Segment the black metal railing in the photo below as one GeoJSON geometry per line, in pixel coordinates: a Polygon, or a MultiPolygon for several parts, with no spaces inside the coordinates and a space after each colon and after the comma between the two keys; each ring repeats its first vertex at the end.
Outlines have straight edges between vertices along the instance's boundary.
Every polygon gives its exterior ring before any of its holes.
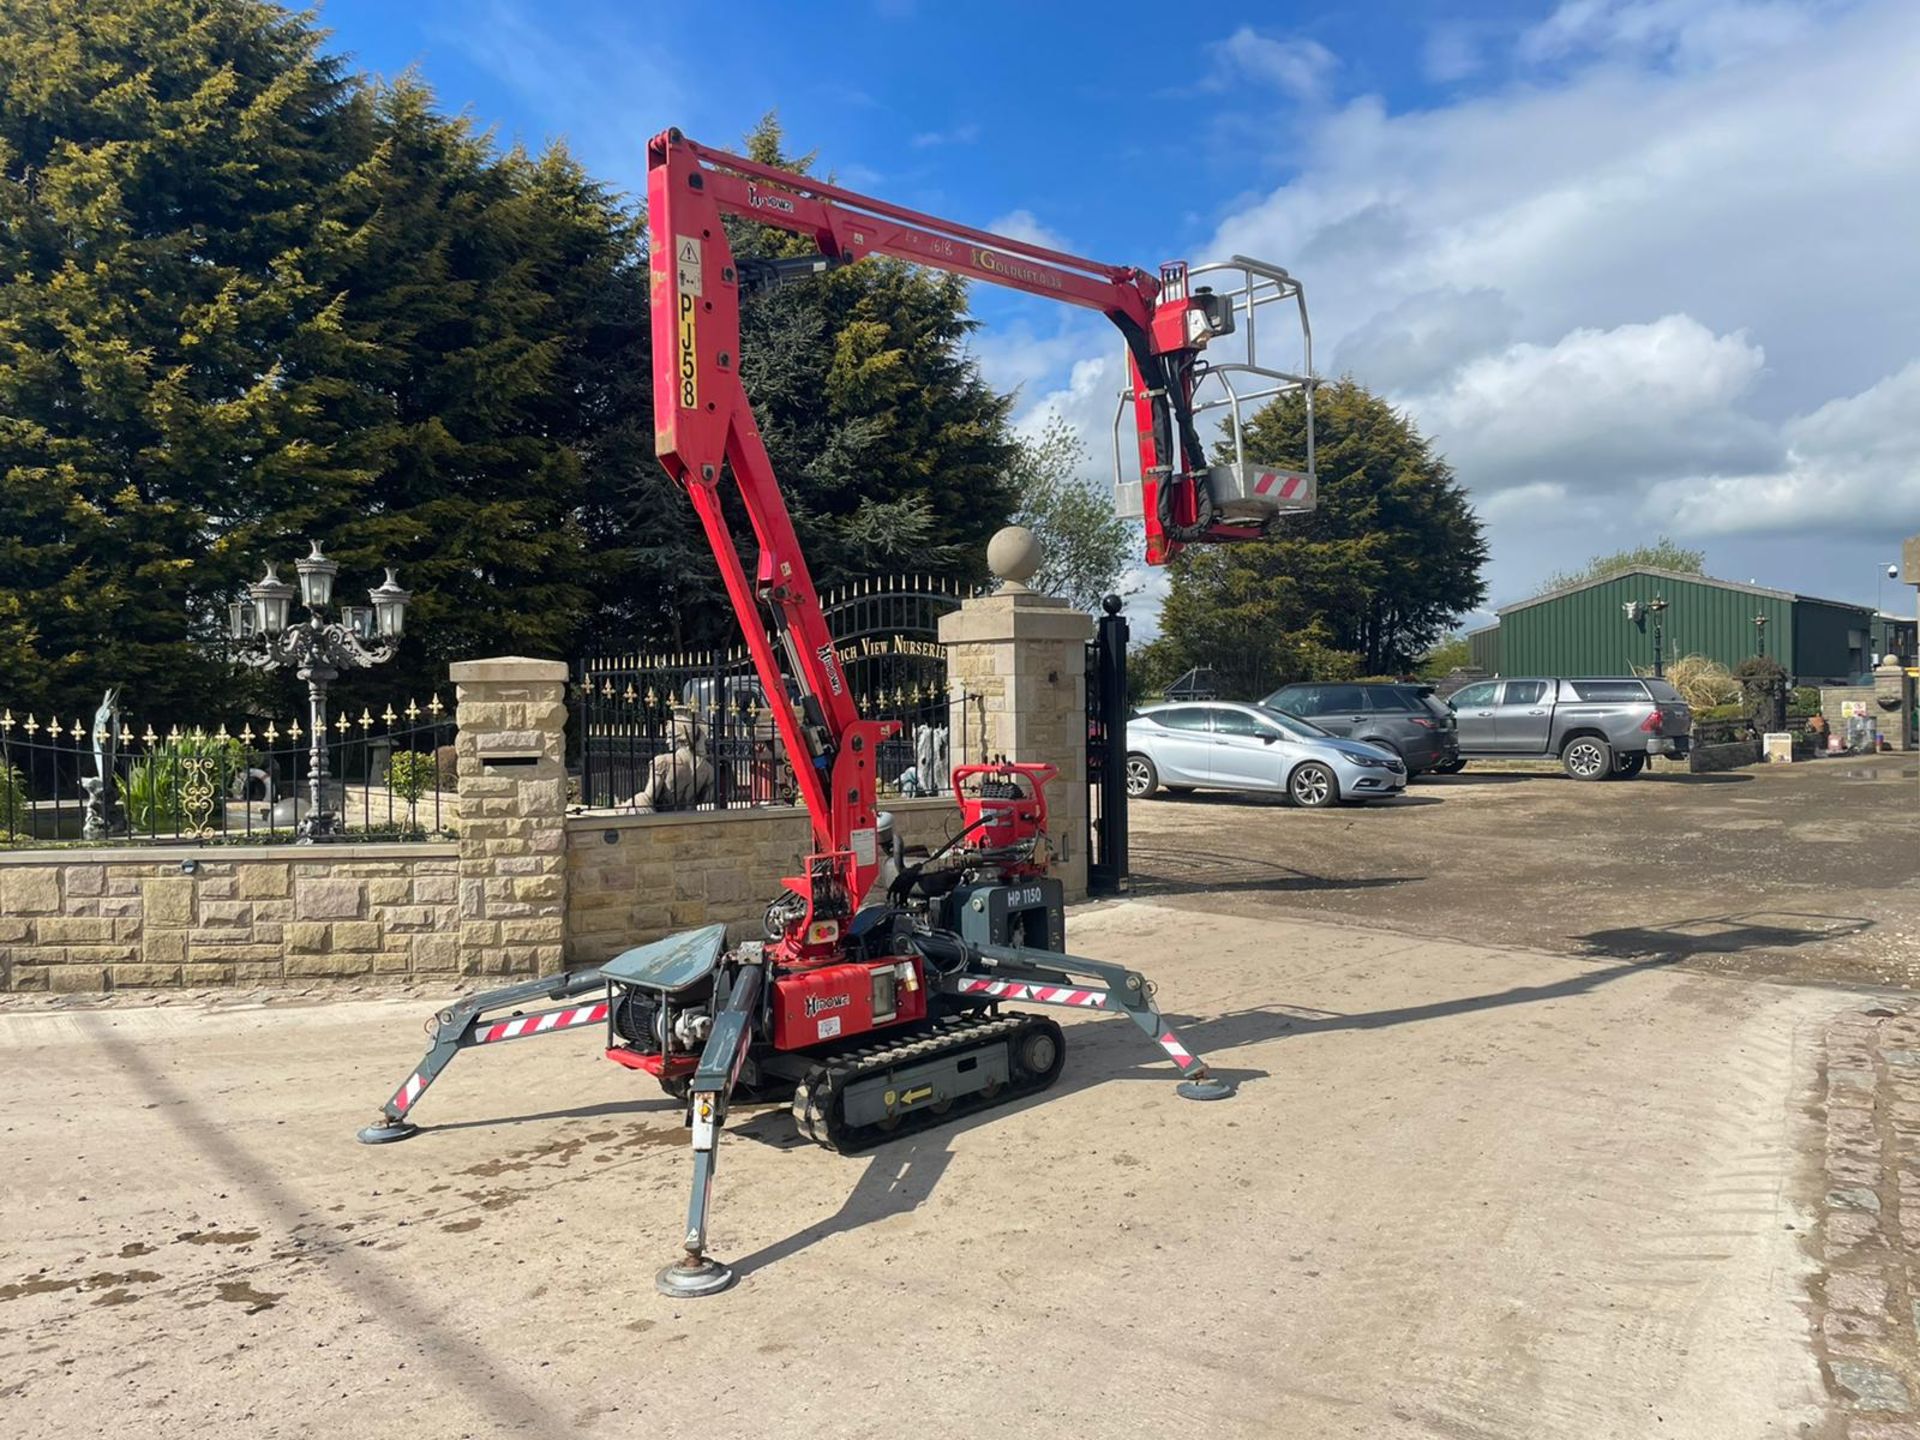
{"type": "MultiPolygon", "coordinates": [[[[301,721],[247,720],[212,727],[169,725],[163,730],[109,713],[65,719],[0,709],[0,846],[23,847],[96,843],[266,843],[295,840],[314,809],[311,788],[313,738],[301,721]]],[[[452,715],[435,696],[427,704],[339,714],[326,727],[327,778],[322,786],[321,810],[335,817],[331,838],[343,840],[412,840],[451,835],[457,823],[452,715]]]]}
{"type": "MultiPolygon", "coordinates": [[[[571,760],[578,774],[577,801],[592,809],[708,810],[796,803],[797,790],[767,697],[744,647],[726,651],[592,657],[574,666],[571,760]]],[[[977,705],[951,693],[938,621],[975,592],[969,587],[937,577],[901,576],[859,581],[820,596],[841,671],[864,717],[899,722],[901,730],[879,748],[878,775],[882,794],[944,793],[951,764],[967,755],[966,735],[979,733],[977,705]]]]}
{"type": "MultiPolygon", "coordinates": [[[[574,680],[574,756],[578,771],[578,803],[588,807],[661,811],[714,810],[797,804],[797,786],[765,695],[750,667],[723,655],[689,655],[654,664],[643,656],[630,663],[590,662],[574,680]]],[[[896,721],[899,730],[878,747],[876,769],[880,794],[914,796],[946,793],[951,766],[968,753],[967,739],[978,730],[977,705],[949,694],[944,676],[853,696],[864,718],[896,721]]]]}

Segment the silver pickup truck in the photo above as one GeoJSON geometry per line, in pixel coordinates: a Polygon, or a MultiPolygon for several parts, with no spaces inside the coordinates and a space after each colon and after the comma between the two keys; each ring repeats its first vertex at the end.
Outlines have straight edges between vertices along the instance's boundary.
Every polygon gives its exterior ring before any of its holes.
{"type": "Polygon", "coordinates": [[[1640,773],[1650,755],[1682,757],[1690,747],[1691,710],[1669,683],[1659,679],[1627,677],[1568,679],[1514,677],[1469,684],[1448,698],[1455,715],[1459,755],[1463,758],[1558,758],[1569,777],[1582,780],[1626,779],[1640,773]]]}

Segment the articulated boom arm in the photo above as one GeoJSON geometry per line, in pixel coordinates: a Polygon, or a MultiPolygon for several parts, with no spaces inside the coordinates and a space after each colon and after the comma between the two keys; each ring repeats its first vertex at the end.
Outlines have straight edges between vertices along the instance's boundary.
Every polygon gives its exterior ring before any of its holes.
{"type": "Polygon", "coordinates": [[[1164,563],[1186,543],[1253,538],[1265,533],[1276,511],[1311,504],[1311,437],[1306,477],[1235,466],[1224,481],[1212,478],[1194,423],[1196,388],[1216,375],[1237,421],[1242,401],[1301,387],[1311,403],[1311,379],[1240,365],[1209,366],[1200,357],[1209,340],[1235,330],[1235,314],[1245,315],[1251,350],[1253,306],[1275,299],[1299,300],[1299,286],[1283,271],[1254,265],[1237,292],[1190,291],[1185,263],[1163,266],[1158,278],[1132,267],[1112,266],[926,215],[692,142],[671,129],[648,143],[656,449],[667,470],[687,488],[706,529],[813,822],[819,857],[847,856],[840,882],[856,904],[876,872],[874,747],[890,730],[858,717],[739,376],[741,273],[721,220],[734,216],[812,237],[822,256],[813,269],[883,254],[1104,313],[1126,341],[1139,444],[1141,500],[1149,563],[1164,563]],[[752,524],[759,551],[751,577],[727,527],[718,492],[722,473],[731,473],[752,524]],[[792,708],[762,619],[771,621],[801,695],[792,708]],[[1228,372],[1248,372],[1281,384],[1249,395],[1228,372]]]}

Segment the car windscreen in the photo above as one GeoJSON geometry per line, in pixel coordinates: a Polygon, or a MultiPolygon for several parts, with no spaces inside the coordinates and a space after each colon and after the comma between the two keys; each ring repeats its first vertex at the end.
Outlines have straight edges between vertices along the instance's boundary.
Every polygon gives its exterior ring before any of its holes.
{"type": "Polygon", "coordinates": [[[1287,733],[1297,738],[1325,738],[1331,733],[1292,713],[1270,706],[1262,706],[1265,716],[1287,733]]]}

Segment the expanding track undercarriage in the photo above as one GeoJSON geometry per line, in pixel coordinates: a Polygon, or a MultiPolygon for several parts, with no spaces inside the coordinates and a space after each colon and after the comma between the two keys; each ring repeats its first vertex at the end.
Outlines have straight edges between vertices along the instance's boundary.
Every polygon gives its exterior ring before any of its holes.
{"type": "Polygon", "coordinates": [[[1217,1099],[1232,1093],[1180,1041],[1156,1008],[1152,985],[1138,972],[1063,952],[995,941],[1061,933],[1060,884],[1026,877],[1014,886],[987,880],[954,889],[933,909],[943,919],[958,913],[961,928],[933,927],[923,906],[871,905],[855,919],[845,964],[824,991],[814,984],[798,1008],[818,1028],[855,1008],[856,985],[898,1007],[903,993],[925,997],[917,1019],[783,1049],[780,990],[786,980],[766,943],[727,946],[725,926],[711,925],[633,948],[600,967],[479,993],[435,1013],[429,1050],[359,1136],[369,1144],[408,1138],[419,1130],[412,1117],[427,1089],[461,1050],[592,1026],[601,1027],[609,1060],[651,1074],[687,1108],[695,1166],[682,1258],[660,1272],[659,1288],[675,1296],[713,1293],[731,1283],[733,1273],[706,1254],[707,1220],[720,1135],[733,1099],[788,1100],[798,1133],[839,1153],[851,1153],[1045,1090],[1060,1076],[1067,1052],[1065,1033],[1050,1017],[1002,1008],[1014,1004],[1112,1012],[1127,1016],[1169,1056],[1188,1098],[1217,1099]],[[969,939],[962,928],[991,938],[969,939]]]}

